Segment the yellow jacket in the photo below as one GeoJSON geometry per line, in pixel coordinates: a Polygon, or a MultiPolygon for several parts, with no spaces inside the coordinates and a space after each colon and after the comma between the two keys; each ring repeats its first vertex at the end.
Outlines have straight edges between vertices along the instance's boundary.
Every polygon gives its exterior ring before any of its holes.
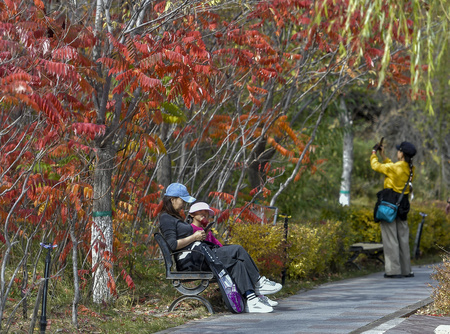
{"type": "MultiPolygon", "coordinates": [[[[402,192],[406,182],[407,182],[410,174],[410,168],[408,163],[404,161],[399,161],[394,163],[388,158],[382,163],[379,162],[376,154],[373,152],[370,158],[370,162],[372,169],[385,175],[384,188],[389,188],[394,190],[395,192],[400,193],[402,192]]],[[[406,187],[405,194],[408,194],[410,191],[410,187],[406,187]]],[[[415,168],[413,166],[413,179],[414,177],[414,172],[415,168]]]]}

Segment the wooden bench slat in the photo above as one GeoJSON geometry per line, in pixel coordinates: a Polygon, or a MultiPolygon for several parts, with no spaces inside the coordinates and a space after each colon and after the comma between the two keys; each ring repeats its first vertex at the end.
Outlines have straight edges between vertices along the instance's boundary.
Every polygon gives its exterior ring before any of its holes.
{"type": "Polygon", "coordinates": [[[353,262],[358,258],[360,254],[364,254],[368,257],[376,260],[384,264],[384,260],[380,257],[383,255],[383,243],[360,242],[351,245],[348,252],[352,253],[350,257],[346,263],[356,266],[360,271],[360,267],[357,263],[353,262]]]}

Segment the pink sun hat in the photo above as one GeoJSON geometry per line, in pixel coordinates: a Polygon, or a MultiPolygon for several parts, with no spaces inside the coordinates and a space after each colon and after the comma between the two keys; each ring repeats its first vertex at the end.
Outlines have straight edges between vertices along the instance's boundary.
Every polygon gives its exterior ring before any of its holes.
{"type": "Polygon", "coordinates": [[[214,216],[214,212],[207,203],[203,202],[197,202],[190,207],[189,212],[189,213],[193,213],[199,211],[205,210],[209,212],[211,216],[214,216]]]}

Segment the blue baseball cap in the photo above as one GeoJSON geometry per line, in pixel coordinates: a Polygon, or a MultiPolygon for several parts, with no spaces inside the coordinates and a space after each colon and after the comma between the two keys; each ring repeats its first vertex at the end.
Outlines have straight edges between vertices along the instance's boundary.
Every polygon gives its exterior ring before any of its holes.
{"type": "Polygon", "coordinates": [[[404,141],[400,145],[396,145],[397,150],[398,150],[411,157],[413,157],[416,153],[416,149],[414,145],[412,143],[404,141]]]}
{"type": "Polygon", "coordinates": [[[182,184],[178,183],[172,183],[167,187],[166,192],[163,196],[177,197],[181,198],[184,201],[188,203],[192,203],[196,201],[195,197],[190,196],[188,191],[186,187],[182,184]]]}

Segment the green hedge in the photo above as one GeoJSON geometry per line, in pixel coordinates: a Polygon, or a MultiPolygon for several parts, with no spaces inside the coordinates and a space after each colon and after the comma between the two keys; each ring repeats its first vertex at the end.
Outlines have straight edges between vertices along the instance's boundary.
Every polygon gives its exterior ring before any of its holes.
{"type": "Polygon", "coordinates": [[[430,202],[428,203],[413,204],[411,211],[408,216],[408,220],[410,228],[410,244],[413,248],[418,227],[422,219],[421,213],[428,214],[425,218],[423,228],[420,245],[420,249],[423,254],[435,254],[439,253],[444,249],[450,249],[450,215],[446,215],[442,202],[430,202]]]}
{"type": "Polygon", "coordinates": [[[335,272],[348,260],[347,251],[352,241],[351,235],[346,225],[338,221],[322,221],[317,223],[312,223],[290,224],[288,239],[288,275],[292,278],[306,278],[330,272],[335,272]]]}
{"type": "MultiPolygon", "coordinates": [[[[448,248],[450,245],[450,217],[445,214],[445,210],[442,202],[434,202],[416,203],[412,202],[411,210],[408,216],[408,221],[410,229],[410,242],[411,252],[413,249],[418,227],[422,219],[421,213],[427,214],[423,227],[420,245],[421,252],[428,255],[440,252],[442,248],[448,248]]],[[[381,242],[381,232],[379,224],[374,222],[373,217],[373,208],[352,206],[324,210],[322,215],[324,219],[337,219],[348,225],[350,229],[351,237],[354,242],[381,242]]]]}
{"type": "MultiPolygon", "coordinates": [[[[284,243],[284,229],[279,225],[264,225],[240,223],[232,225],[229,242],[243,245],[251,255],[264,274],[273,277],[279,276],[284,264],[288,269],[287,273],[290,278],[310,278],[320,274],[336,272],[344,269],[343,265],[350,256],[348,249],[351,244],[357,242],[381,242],[381,236],[380,225],[373,220],[373,209],[366,206],[343,207],[329,208],[322,212],[322,219],[316,222],[312,221],[296,221],[293,217],[289,222],[287,244],[284,243]],[[287,256],[283,255],[285,246],[287,250],[287,256]]],[[[422,220],[421,212],[427,214],[424,225],[421,239],[420,248],[422,255],[433,255],[441,252],[441,250],[450,248],[450,217],[446,215],[441,202],[432,203],[414,203],[408,217],[410,229],[410,241],[411,253],[413,251],[416,234],[419,225],[422,220]]]]}

